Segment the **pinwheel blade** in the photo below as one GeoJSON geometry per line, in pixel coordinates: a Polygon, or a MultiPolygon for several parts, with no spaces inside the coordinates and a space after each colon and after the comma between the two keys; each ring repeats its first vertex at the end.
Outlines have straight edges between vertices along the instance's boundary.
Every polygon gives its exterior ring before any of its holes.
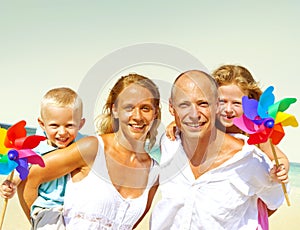
{"type": "Polygon", "coordinates": [[[7,175],[17,167],[19,165],[15,162],[10,160],[7,155],[2,155],[1,153],[0,158],[0,174],[3,175],[7,175]]]}
{"type": "Polygon", "coordinates": [[[257,132],[250,135],[249,134],[249,138],[247,142],[247,143],[251,145],[254,144],[264,143],[267,142],[272,131],[272,129],[264,128],[261,132],[257,132]]]}
{"type": "Polygon", "coordinates": [[[269,115],[275,119],[278,112],[283,112],[289,108],[289,106],[297,101],[296,98],[287,98],[283,99],[270,106],[268,110],[269,115]]]}
{"type": "Polygon", "coordinates": [[[5,139],[5,143],[4,143],[7,148],[13,148],[15,140],[19,138],[25,137],[27,132],[26,131],[25,127],[26,123],[23,119],[12,126],[7,130],[7,134],[5,139]]]}
{"type": "Polygon", "coordinates": [[[29,149],[20,149],[22,150],[18,150],[19,155],[19,159],[27,159],[28,162],[32,164],[37,164],[42,167],[46,166],[45,165],[45,164],[42,157],[34,152],[33,150],[29,149]]]}
{"type": "Polygon", "coordinates": [[[279,123],[283,126],[287,126],[298,127],[298,123],[294,115],[289,114],[281,112],[278,112],[276,117],[275,122],[276,124],[279,123]]]}
{"type": "Polygon", "coordinates": [[[4,154],[8,152],[9,148],[6,147],[4,143],[5,143],[6,133],[7,135],[7,130],[3,128],[0,128],[0,154],[4,154]]]}
{"type": "Polygon", "coordinates": [[[18,159],[17,161],[18,167],[17,165],[16,169],[19,174],[20,179],[23,180],[27,178],[25,177],[27,177],[29,173],[28,160],[25,158],[21,158],[23,159],[18,159]]]}
{"type": "Polygon", "coordinates": [[[242,103],[243,109],[245,116],[251,120],[255,120],[258,117],[257,110],[258,103],[257,100],[251,99],[247,98],[249,97],[244,96],[242,99],[242,103]]]}
{"type": "Polygon", "coordinates": [[[258,104],[257,111],[258,115],[263,119],[269,117],[268,110],[269,106],[270,106],[274,103],[275,99],[275,97],[273,93],[274,88],[273,86],[269,86],[262,94],[260,97],[258,104]]]}
{"type": "Polygon", "coordinates": [[[32,149],[38,146],[40,142],[41,141],[46,140],[46,138],[45,136],[33,135],[31,136],[29,136],[16,139],[14,145],[15,143],[15,147],[19,149],[32,149]]]}
{"type": "Polygon", "coordinates": [[[283,129],[281,124],[280,123],[275,125],[272,131],[272,135],[271,133],[270,138],[272,140],[272,144],[276,145],[280,143],[280,142],[284,136],[285,134],[284,129],[283,129]]]}

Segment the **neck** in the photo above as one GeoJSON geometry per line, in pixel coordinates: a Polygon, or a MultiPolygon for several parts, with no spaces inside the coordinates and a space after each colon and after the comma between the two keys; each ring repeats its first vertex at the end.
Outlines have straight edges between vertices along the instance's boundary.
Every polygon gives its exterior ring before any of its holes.
{"type": "Polygon", "coordinates": [[[137,140],[133,139],[129,140],[121,133],[116,133],[114,138],[115,144],[122,152],[126,152],[132,154],[144,154],[145,152],[144,148],[145,142],[144,140],[137,140]]]}
{"type": "Polygon", "coordinates": [[[207,169],[214,163],[218,156],[223,140],[223,132],[217,129],[213,129],[212,131],[205,136],[196,139],[183,137],[182,135],[182,142],[184,150],[186,154],[190,160],[190,164],[194,167],[198,167],[203,168],[204,172],[207,169]]]}

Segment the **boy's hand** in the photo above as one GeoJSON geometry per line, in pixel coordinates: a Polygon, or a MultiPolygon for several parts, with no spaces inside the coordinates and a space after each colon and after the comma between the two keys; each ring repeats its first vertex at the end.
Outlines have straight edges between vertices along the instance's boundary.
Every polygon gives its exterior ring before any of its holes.
{"type": "Polygon", "coordinates": [[[5,180],[0,187],[0,194],[3,198],[8,199],[12,198],[16,192],[17,191],[17,187],[13,182],[9,180],[5,180]]]}
{"type": "Polygon", "coordinates": [[[175,121],[173,121],[167,126],[166,131],[166,135],[170,140],[174,141],[176,139],[175,135],[176,129],[176,125],[175,121]]]}
{"type": "Polygon", "coordinates": [[[288,175],[288,174],[283,164],[281,164],[277,166],[275,164],[274,166],[270,171],[270,177],[271,177],[273,181],[280,183],[287,183],[289,182],[288,175]]]}

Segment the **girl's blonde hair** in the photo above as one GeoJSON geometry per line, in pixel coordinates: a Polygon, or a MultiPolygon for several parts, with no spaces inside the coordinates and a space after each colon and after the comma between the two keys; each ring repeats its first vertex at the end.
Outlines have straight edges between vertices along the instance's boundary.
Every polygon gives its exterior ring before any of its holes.
{"type": "Polygon", "coordinates": [[[214,71],[212,74],[216,81],[219,87],[220,86],[234,84],[238,86],[244,94],[248,96],[249,98],[258,100],[262,93],[258,82],[256,82],[250,72],[244,67],[237,65],[223,65],[214,71]]]}

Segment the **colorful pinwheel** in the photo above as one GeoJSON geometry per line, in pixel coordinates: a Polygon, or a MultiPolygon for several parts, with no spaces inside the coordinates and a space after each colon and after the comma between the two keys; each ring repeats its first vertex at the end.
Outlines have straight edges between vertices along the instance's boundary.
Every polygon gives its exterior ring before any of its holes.
{"type": "Polygon", "coordinates": [[[234,124],[242,130],[249,134],[248,144],[256,144],[263,143],[271,139],[273,144],[276,145],[281,141],[285,134],[282,126],[290,126],[297,127],[298,123],[296,119],[293,115],[285,113],[284,112],[291,104],[296,102],[296,98],[286,98],[274,103],[275,98],[273,94],[274,87],[270,86],[263,93],[258,101],[254,99],[250,99],[245,96],[242,99],[242,103],[244,114],[240,117],[234,119],[234,124]]]}
{"type": "MultiPolygon", "coordinates": [[[[241,117],[233,119],[234,124],[239,128],[245,132],[249,134],[248,144],[258,144],[266,142],[269,140],[271,145],[275,161],[277,166],[279,165],[277,155],[275,149],[273,145],[277,145],[281,141],[285,134],[283,126],[288,126],[297,127],[298,123],[295,117],[289,114],[283,112],[288,109],[290,105],[296,102],[296,98],[285,98],[275,103],[274,104],[275,98],[273,94],[274,87],[270,86],[263,92],[259,100],[251,99],[245,96],[242,99],[242,104],[244,113],[241,117]]],[[[287,194],[285,185],[282,183],[283,190],[288,204],[289,205],[289,200],[287,194]]]]}
{"type": "MultiPolygon", "coordinates": [[[[15,168],[18,173],[21,180],[25,180],[28,175],[29,171],[29,163],[33,164],[37,164],[42,167],[46,166],[45,165],[43,159],[31,149],[35,148],[41,141],[47,139],[43,136],[34,135],[30,136],[26,136],[27,133],[25,128],[26,122],[23,120],[11,126],[8,130],[0,128],[0,174],[8,175],[10,172],[9,180],[13,180],[14,170],[15,168]]],[[[1,230],[6,210],[8,199],[6,198],[3,205],[0,217],[0,228],[1,230]]]]}
{"type": "Polygon", "coordinates": [[[29,170],[28,163],[37,164],[42,167],[45,167],[44,162],[42,158],[31,149],[35,148],[41,141],[47,139],[43,136],[34,135],[30,136],[26,136],[26,130],[25,128],[26,122],[22,120],[11,127],[7,130],[0,128],[0,174],[7,175],[15,169],[19,174],[22,181],[28,176],[29,170]]]}

